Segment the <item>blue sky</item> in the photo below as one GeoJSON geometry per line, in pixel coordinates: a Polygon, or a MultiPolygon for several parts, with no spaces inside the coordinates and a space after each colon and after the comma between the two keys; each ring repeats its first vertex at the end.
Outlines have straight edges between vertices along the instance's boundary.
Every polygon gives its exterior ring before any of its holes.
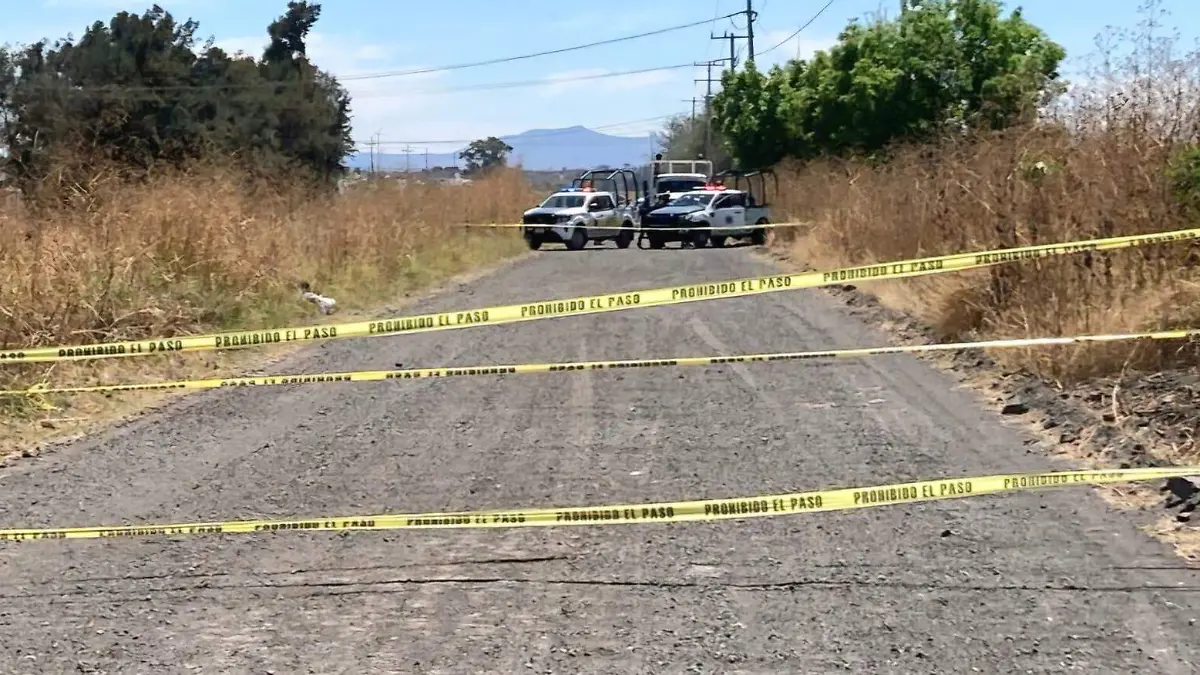
{"type": "MultiPolygon", "coordinates": [[[[399,151],[400,142],[411,142],[412,151],[445,152],[463,144],[431,144],[427,141],[468,139],[580,124],[610,133],[633,135],[660,127],[660,117],[691,109],[690,97],[703,94],[702,68],[690,68],[570,82],[572,76],[690,63],[728,55],[728,43],[709,40],[709,33],[744,32],[744,16],[657,36],[548,57],[449,72],[346,82],[355,100],[355,138],[366,141],[377,132],[390,151],[399,151]],[[446,88],[541,79],[557,80],[546,86],[475,91],[438,92],[446,88]]],[[[721,16],[744,8],[744,0],[657,0],[651,3],[569,3],[528,0],[445,0],[429,3],[400,0],[327,0],[308,51],[320,66],[342,76],[422,68],[503,57],[598,41],[721,16]]],[[[1022,4],[1027,17],[1068,49],[1068,71],[1094,49],[1094,37],[1107,26],[1134,27],[1140,0],[1030,0],[1022,4]]],[[[5,4],[0,43],[21,43],[79,33],[89,24],[123,10],[142,12],[152,4],[117,0],[11,0],[5,4]]],[[[179,18],[199,20],[203,36],[213,35],[224,48],[259,54],[268,22],[285,10],[286,0],[160,0],[160,4],[179,18]]],[[[781,61],[829,46],[849,19],[898,10],[899,0],[837,0],[799,36],[760,58],[760,64],[781,61]]],[[[777,44],[810,19],[826,0],[757,0],[756,52],[777,44]]],[[[1162,0],[1169,26],[1178,27],[1186,44],[1191,45],[1200,30],[1200,1],[1162,0]]]]}

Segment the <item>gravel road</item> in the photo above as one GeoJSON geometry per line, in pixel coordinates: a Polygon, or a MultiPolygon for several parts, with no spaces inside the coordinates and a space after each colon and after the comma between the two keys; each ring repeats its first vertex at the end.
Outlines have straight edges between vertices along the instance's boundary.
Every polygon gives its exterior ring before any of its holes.
{"type": "MultiPolygon", "coordinates": [[[[0,672],[205,673],[775,673],[779,672],[938,673],[989,672],[1194,673],[1200,661],[1196,572],[1086,488],[830,514],[716,523],[486,531],[287,533],[109,541],[29,542],[0,544],[0,672]]],[[[0,470],[0,525],[11,527],[549,506],[748,495],[938,477],[1064,468],[946,376],[908,356],[849,361],[781,363],[219,391],[192,396],[112,431],[0,470]]],[[[341,341],[307,349],[276,371],[315,372],[324,370],[757,352],[885,344],[884,335],[847,314],[820,290],[422,335],[341,341]]],[[[447,290],[406,312],[453,309],[762,274],[771,268],[748,249],[639,251],[610,248],[573,253],[550,249],[478,281],[447,290]]]]}

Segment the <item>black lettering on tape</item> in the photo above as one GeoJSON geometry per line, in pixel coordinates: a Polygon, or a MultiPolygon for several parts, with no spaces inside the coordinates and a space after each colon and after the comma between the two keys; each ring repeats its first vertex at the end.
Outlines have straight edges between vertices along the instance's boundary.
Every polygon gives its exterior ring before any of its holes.
{"type": "Polygon", "coordinates": [[[350,519],[350,520],[342,520],[338,526],[341,528],[355,528],[357,529],[372,528],[376,527],[376,522],[372,519],[350,519]]]}
{"type": "Polygon", "coordinates": [[[873,504],[906,501],[917,499],[919,494],[917,488],[913,486],[892,486],[894,487],[877,488],[854,491],[853,498],[853,504],[873,504]]]}
{"type": "Polygon", "coordinates": [[[337,330],[336,326],[319,326],[303,330],[303,339],[307,340],[316,339],[328,339],[337,337],[337,330]]]}
{"type": "Polygon", "coordinates": [[[973,487],[970,481],[950,481],[941,483],[939,487],[939,496],[946,497],[972,494],[973,487]]]}
{"type": "Polygon", "coordinates": [[[770,508],[768,500],[754,499],[752,500],[731,500],[705,503],[704,514],[711,516],[750,515],[769,512],[770,508]]]}
{"type": "Polygon", "coordinates": [[[823,281],[828,282],[839,282],[863,279],[868,279],[880,277],[888,275],[888,265],[875,265],[865,267],[851,268],[823,273],[823,281]]]}
{"type": "Polygon", "coordinates": [[[672,300],[686,300],[709,297],[715,297],[726,295],[736,294],[738,290],[738,283],[730,282],[723,282],[719,283],[702,284],[691,286],[679,287],[672,290],[672,300]]]}
{"type": "Polygon", "coordinates": [[[1070,482],[1069,477],[1065,476],[1043,475],[1035,475],[1031,476],[1017,476],[1005,477],[1003,481],[1003,485],[1005,489],[1029,489],[1041,487],[1056,486],[1065,484],[1070,482]]]}
{"type": "Polygon", "coordinates": [[[577,510],[569,510],[559,511],[555,513],[555,518],[556,522],[566,522],[570,523],[589,522],[609,522],[629,519],[623,516],[622,512],[616,509],[581,509],[577,510]]]}
{"type": "Polygon", "coordinates": [[[497,524],[512,524],[514,525],[526,522],[526,516],[522,513],[497,513],[492,515],[492,523],[497,524]]]}
{"type": "Polygon", "coordinates": [[[428,329],[434,327],[435,318],[428,316],[422,316],[418,317],[407,317],[395,319],[372,322],[368,326],[368,334],[382,334],[428,329]]]}
{"type": "Polygon", "coordinates": [[[540,303],[536,303],[522,306],[520,311],[522,317],[528,317],[547,316],[572,313],[581,312],[587,309],[587,302],[585,298],[580,300],[560,301],[553,301],[540,303]]]}
{"type": "MultiPolygon", "coordinates": [[[[67,358],[122,355],[126,353],[127,349],[126,344],[109,344],[72,348],[63,348],[58,350],[58,356],[67,358]]],[[[154,343],[150,343],[152,352],[154,343]]]]}
{"type": "Polygon", "coordinates": [[[471,520],[469,516],[463,515],[447,515],[449,516],[437,517],[413,518],[406,519],[406,527],[435,527],[458,526],[471,524],[471,520]]]}
{"type": "MultiPolygon", "coordinates": [[[[214,336],[214,347],[219,348],[228,348],[254,346],[279,343],[283,341],[283,334],[278,331],[267,331],[263,332],[243,333],[214,336]]],[[[155,347],[151,343],[149,351],[155,351],[155,347]]],[[[182,349],[181,343],[177,348],[182,349]]]]}
{"type": "Polygon", "coordinates": [[[455,315],[455,325],[468,325],[487,322],[489,318],[489,313],[485,310],[478,310],[469,312],[460,312],[455,315]]]}
{"type": "Polygon", "coordinates": [[[804,495],[795,497],[790,500],[789,506],[790,510],[802,510],[819,509],[823,507],[823,497],[820,495],[804,495]]]}
{"type": "Polygon", "coordinates": [[[764,277],[758,279],[758,289],[777,289],[790,288],[792,285],[792,276],[780,275],[782,276],[764,277]]]}
{"type": "Polygon", "coordinates": [[[320,521],[297,521],[295,522],[269,523],[256,523],[254,526],[254,531],[279,531],[302,530],[313,530],[328,529],[324,523],[320,521]]]}
{"type": "Polygon", "coordinates": [[[610,308],[616,308],[640,305],[640,294],[635,293],[629,294],[608,296],[607,305],[610,308]]]}

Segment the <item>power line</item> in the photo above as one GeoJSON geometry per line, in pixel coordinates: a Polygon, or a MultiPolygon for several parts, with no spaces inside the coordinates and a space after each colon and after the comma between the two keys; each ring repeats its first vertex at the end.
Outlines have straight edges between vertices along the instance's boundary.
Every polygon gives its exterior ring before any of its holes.
{"type": "Polygon", "coordinates": [[[545,56],[552,55],[623,42],[713,23],[718,20],[735,16],[742,12],[736,12],[723,16],[664,28],[642,33],[585,44],[522,55],[444,66],[341,77],[338,81],[354,81],[443,72],[482,66],[506,63],[545,56]]]}
{"type": "MultiPolygon", "coordinates": [[[[692,67],[691,63],[679,64],[612,72],[552,78],[479,84],[437,88],[419,89],[405,89],[393,92],[381,92],[351,95],[353,100],[418,95],[431,95],[513,88],[564,85],[575,82],[609,78],[688,68],[692,67]]],[[[196,91],[240,89],[232,85],[211,84],[207,85],[155,87],[104,85],[95,88],[79,87],[72,87],[66,92],[83,92],[112,95],[130,93],[156,94],[164,90],[196,91]]],[[[288,83],[264,83],[260,86],[269,87],[281,86],[288,83]]]]}
{"type": "Polygon", "coordinates": [[[798,29],[786,38],[768,49],[754,54],[758,56],[768,53],[777,49],[798,35],[807,28],[829,8],[836,0],[829,0],[823,7],[798,29]]]}
{"type": "MultiPolygon", "coordinates": [[[[739,11],[728,15],[657,29],[652,31],[557,49],[481,61],[398,71],[391,71],[334,77],[339,83],[380,79],[451,71],[496,64],[501,64],[570,52],[623,42],[709,24],[721,19],[736,16],[739,11]]],[[[312,82],[294,81],[286,82],[262,82],[190,85],[119,85],[73,86],[70,91],[100,91],[108,89],[124,92],[144,91],[150,92],[191,91],[218,90],[223,91],[308,85],[312,82]]],[[[612,74],[632,74],[657,70],[653,68],[612,74]]]]}
{"type": "Polygon", "coordinates": [[[427,89],[410,89],[394,92],[385,92],[377,96],[366,94],[354,95],[354,100],[377,98],[386,98],[398,96],[427,95],[514,88],[563,85],[576,82],[680,69],[693,67],[692,63],[688,63],[596,74],[494,83],[427,89]]]}

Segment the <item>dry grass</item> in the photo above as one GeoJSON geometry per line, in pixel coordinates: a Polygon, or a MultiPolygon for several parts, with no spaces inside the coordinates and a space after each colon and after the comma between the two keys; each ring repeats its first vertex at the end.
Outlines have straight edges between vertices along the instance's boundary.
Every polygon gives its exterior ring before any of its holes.
{"type": "MultiPolygon", "coordinates": [[[[930,146],[897,148],[887,162],[828,161],[780,170],[786,215],[816,223],[808,234],[782,237],[777,242],[816,266],[829,267],[987,249],[1154,232],[1196,227],[1198,209],[1183,204],[1168,175],[1180,152],[1195,147],[1200,121],[1200,59],[1195,55],[1173,62],[1155,79],[1111,73],[1080,90],[1037,126],[930,146]]],[[[1200,246],[1170,244],[1098,254],[1078,255],[910,280],[863,284],[886,304],[917,315],[947,339],[1055,336],[1200,326],[1200,246]]],[[[1176,344],[1115,344],[1111,346],[1000,351],[993,355],[1006,367],[1025,368],[1060,383],[1130,369],[1158,369],[1197,362],[1197,349],[1176,344]]],[[[1130,73],[1150,71],[1131,66],[1130,73]]]]}
{"type": "MultiPolygon", "coordinates": [[[[295,283],[302,279],[339,301],[339,320],[461,272],[520,253],[524,247],[515,234],[457,227],[466,222],[512,222],[534,196],[519,172],[504,172],[466,186],[400,186],[394,180],[353,187],[341,196],[314,198],[296,188],[247,187],[217,170],[161,179],[145,186],[106,186],[87,207],[35,213],[11,199],[0,206],[0,348],[100,341],[286,324],[323,318],[299,298],[295,283]]],[[[263,356],[263,351],[232,355],[202,354],[64,365],[54,368],[9,365],[0,369],[0,389],[19,388],[50,376],[55,383],[147,379],[212,374],[263,356]]],[[[2,435],[12,442],[22,419],[40,418],[43,430],[46,417],[93,419],[113,406],[79,397],[56,403],[69,409],[42,413],[23,399],[0,401],[0,420],[9,427],[2,435]]]]}

